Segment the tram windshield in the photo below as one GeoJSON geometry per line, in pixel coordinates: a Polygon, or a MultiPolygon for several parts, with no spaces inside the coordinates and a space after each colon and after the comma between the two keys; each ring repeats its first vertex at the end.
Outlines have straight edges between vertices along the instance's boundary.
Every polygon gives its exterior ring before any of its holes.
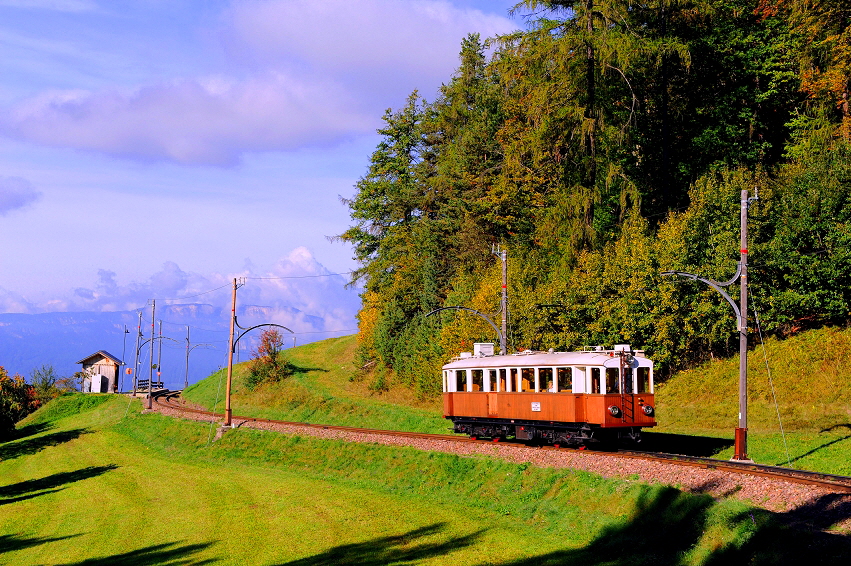
{"type": "Polygon", "coordinates": [[[646,367],[638,367],[637,370],[637,393],[650,393],[650,368],[646,367]]]}
{"type": "Polygon", "coordinates": [[[619,375],[619,370],[616,368],[606,368],[606,383],[605,392],[608,394],[619,393],[618,387],[619,375]]]}

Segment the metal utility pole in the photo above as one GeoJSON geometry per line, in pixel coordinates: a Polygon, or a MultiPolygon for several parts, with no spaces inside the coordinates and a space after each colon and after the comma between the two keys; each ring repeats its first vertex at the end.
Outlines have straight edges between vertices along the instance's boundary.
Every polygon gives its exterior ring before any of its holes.
{"type": "Polygon", "coordinates": [[[148,389],[148,400],[147,409],[152,409],[153,376],[154,345],[155,315],[155,299],[152,299],[152,316],[150,346],[150,355],[148,389]]]}
{"type": "Polygon", "coordinates": [[[233,367],[234,339],[234,335],[236,316],[235,312],[236,308],[237,279],[233,278],[232,303],[232,314],[230,322],[230,333],[228,351],[228,361],[226,387],[225,418],[224,427],[231,427],[232,412],[231,407],[231,391],[233,367]]]}
{"type": "Polygon", "coordinates": [[[747,232],[748,210],[750,202],[747,189],[741,192],[740,213],[741,230],[740,243],[740,263],[741,267],[740,282],[740,315],[739,322],[740,346],[739,411],[738,427],[735,431],[735,449],[734,460],[749,460],[747,453],[747,370],[748,332],[748,297],[747,286],[748,278],[747,271],[748,249],[747,232]]]}
{"type": "Polygon", "coordinates": [[[120,374],[121,372],[120,380],[119,391],[123,390],[124,371],[124,367],[126,366],[125,360],[126,354],[126,342],[127,334],[129,334],[129,331],[125,323],[124,327],[123,338],[123,346],[121,362],[121,367],[120,374]]]}
{"type": "Polygon", "coordinates": [[[502,265],[502,276],[501,307],[501,312],[502,318],[501,323],[500,346],[500,355],[506,355],[507,319],[507,251],[503,249],[498,245],[492,246],[492,254],[500,258],[502,265]]]}
{"type": "Polygon", "coordinates": [[[185,383],[184,388],[185,390],[188,386],[189,362],[190,346],[190,328],[187,324],[186,347],[186,360],[185,383]]]}
{"type": "Polygon", "coordinates": [[[161,382],[161,368],[162,346],[162,320],[159,321],[158,350],[157,373],[158,378],[157,383],[161,382]]]}
{"type": "Polygon", "coordinates": [[[748,258],[747,225],[749,204],[758,199],[758,195],[749,198],[747,190],[742,190],[740,204],[740,220],[741,224],[740,239],[740,259],[736,273],[732,279],[722,283],[690,273],[675,271],[662,272],[662,276],[676,275],[703,282],[719,292],[732,307],[736,315],[739,334],[740,365],[739,370],[739,402],[738,425],[735,431],[734,461],[751,461],[747,455],[747,361],[748,335],[747,264],[748,258]],[[740,283],[740,300],[738,305],[722,288],[735,283],[738,279],[740,283]]]}
{"type": "Polygon", "coordinates": [[[135,397],[137,390],[138,367],[139,361],[140,340],[142,336],[141,326],[142,322],[142,311],[140,308],[139,315],[139,321],[137,329],[137,334],[135,348],[135,358],[133,372],[133,396],[135,397]]]}

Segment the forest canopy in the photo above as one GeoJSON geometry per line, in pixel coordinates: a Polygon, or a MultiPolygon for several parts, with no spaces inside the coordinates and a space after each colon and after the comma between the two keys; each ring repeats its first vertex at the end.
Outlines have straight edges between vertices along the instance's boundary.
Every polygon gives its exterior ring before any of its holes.
{"type": "Polygon", "coordinates": [[[439,306],[466,306],[498,318],[502,268],[490,249],[495,243],[508,251],[509,350],[579,348],[585,345],[625,343],[648,350],[662,376],[715,355],[729,355],[737,346],[736,322],[727,303],[710,287],[661,277],[664,270],[688,271],[722,281],[734,275],[739,253],[739,200],[743,188],[760,197],[750,208],[751,303],[764,333],[790,333],[806,327],[846,323],[851,315],[851,83],[851,16],[843,0],[526,0],[514,9],[523,30],[486,40],[471,34],[461,44],[459,65],[432,102],[414,92],[398,109],[385,112],[380,141],[349,205],[353,223],[339,238],[351,244],[360,266],[353,278],[365,287],[359,321],[359,355],[362,366],[374,368],[376,383],[402,382],[426,397],[439,391],[438,367],[476,342],[495,342],[492,328],[483,320],[460,310],[423,316],[439,306]]]}

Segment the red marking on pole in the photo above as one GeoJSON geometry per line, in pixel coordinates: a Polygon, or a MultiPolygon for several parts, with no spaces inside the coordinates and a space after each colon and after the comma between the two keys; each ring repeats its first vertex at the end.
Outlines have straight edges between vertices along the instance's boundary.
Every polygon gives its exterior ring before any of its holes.
{"type": "Polygon", "coordinates": [[[748,250],[746,249],[741,249],[740,252],[744,254],[747,254],[748,252],[748,250]]]}

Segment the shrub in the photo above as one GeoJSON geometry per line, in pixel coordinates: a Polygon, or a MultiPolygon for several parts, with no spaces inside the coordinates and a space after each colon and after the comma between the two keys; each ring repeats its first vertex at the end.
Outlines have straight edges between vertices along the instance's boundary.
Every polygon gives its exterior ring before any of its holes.
{"type": "Polygon", "coordinates": [[[42,404],[34,388],[25,382],[24,378],[17,374],[10,377],[4,367],[0,366],[0,438],[9,434],[15,429],[15,423],[22,419],[42,404]]]}
{"type": "Polygon", "coordinates": [[[260,343],[253,354],[253,358],[248,362],[248,374],[246,380],[246,384],[250,389],[254,389],[266,382],[277,382],[293,374],[294,366],[280,355],[283,347],[283,338],[277,329],[272,328],[266,330],[261,334],[260,343]]]}

